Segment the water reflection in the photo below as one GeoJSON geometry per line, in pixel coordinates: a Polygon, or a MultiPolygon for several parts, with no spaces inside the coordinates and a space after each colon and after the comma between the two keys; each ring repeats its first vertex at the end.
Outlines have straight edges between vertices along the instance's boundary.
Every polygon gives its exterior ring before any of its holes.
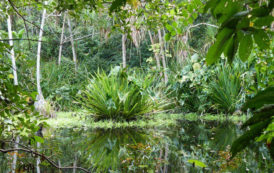
{"type": "MultiPolygon", "coordinates": [[[[241,134],[240,126],[229,122],[221,123],[217,122],[185,121],[179,121],[176,127],[165,128],[143,129],[130,128],[124,129],[111,129],[107,130],[99,129],[81,129],[67,128],[45,133],[46,140],[42,147],[42,152],[57,162],[61,166],[70,166],[74,165],[86,168],[93,172],[153,172],[161,173],[178,172],[178,173],[191,172],[273,172],[273,163],[266,148],[263,144],[256,144],[257,146],[252,146],[232,159],[229,150],[234,139],[241,134]]],[[[59,171],[52,167],[46,162],[42,160],[41,167],[42,172],[50,172],[54,173],[59,171]]],[[[26,155],[18,160],[18,164],[24,164],[26,163],[35,165],[35,159],[31,159],[31,155],[26,155]]],[[[0,155],[0,170],[7,170],[7,162],[2,160],[3,156],[0,155]]],[[[63,170],[62,172],[72,172],[74,170],[63,170]]]]}

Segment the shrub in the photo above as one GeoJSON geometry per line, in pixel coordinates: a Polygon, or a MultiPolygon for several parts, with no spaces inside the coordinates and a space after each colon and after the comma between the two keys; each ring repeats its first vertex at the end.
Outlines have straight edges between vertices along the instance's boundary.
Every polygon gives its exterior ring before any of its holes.
{"type": "Polygon", "coordinates": [[[134,120],[139,116],[153,112],[154,108],[157,108],[155,103],[150,96],[146,91],[146,87],[150,84],[151,79],[144,79],[140,85],[136,80],[129,78],[125,70],[121,70],[118,68],[113,68],[108,76],[105,72],[98,72],[94,75],[90,81],[90,83],[82,93],[79,100],[81,104],[89,114],[90,112],[96,120],[110,119],[115,120],[134,120]]]}
{"type": "Polygon", "coordinates": [[[242,95],[242,90],[240,78],[240,73],[234,70],[229,67],[222,66],[222,68],[217,70],[217,72],[215,80],[209,84],[210,99],[211,99],[214,105],[214,107],[226,113],[232,113],[234,112],[240,107],[242,95]]]}

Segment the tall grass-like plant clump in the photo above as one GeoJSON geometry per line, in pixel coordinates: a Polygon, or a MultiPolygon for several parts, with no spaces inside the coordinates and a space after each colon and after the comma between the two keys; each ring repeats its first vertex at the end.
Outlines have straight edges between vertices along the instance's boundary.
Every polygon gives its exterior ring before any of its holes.
{"type": "Polygon", "coordinates": [[[143,85],[136,83],[135,80],[130,80],[125,70],[126,69],[113,68],[109,75],[104,72],[98,72],[94,75],[90,81],[90,83],[82,93],[79,100],[81,104],[87,112],[93,115],[96,120],[102,120],[109,119],[117,121],[121,121],[125,120],[127,121],[137,119],[139,116],[153,112],[156,107],[153,101],[150,96],[146,91],[146,87],[151,80],[145,80],[143,85]]]}
{"type": "Polygon", "coordinates": [[[240,78],[240,73],[228,67],[221,66],[223,67],[217,71],[216,79],[212,82],[209,85],[210,97],[216,108],[226,113],[234,113],[240,106],[242,98],[242,90],[240,78]]]}

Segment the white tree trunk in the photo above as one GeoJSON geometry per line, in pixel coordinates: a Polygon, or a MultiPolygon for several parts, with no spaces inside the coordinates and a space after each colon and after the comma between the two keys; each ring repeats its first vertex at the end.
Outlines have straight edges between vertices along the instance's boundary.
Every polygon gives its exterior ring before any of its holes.
{"type": "MultiPolygon", "coordinates": [[[[13,155],[13,160],[12,165],[11,169],[12,167],[12,173],[16,173],[16,169],[17,157],[17,153],[19,152],[15,151],[13,155]]],[[[18,148],[18,144],[20,141],[20,137],[18,136],[17,135],[16,140],[14,146],[14,148],[18,148]]]]}
{"type": "Polygon", "coordinates": [[[75,71],[77,71],[77,57],[74,45],[74,41],[72,31],[71,22],[69,16],[67,17],[68,19],[68,23],[70,35],[71,46],[72,46],[73,59],[75,66],[75,71]]]}
{"type": "Polygon", "coordinates": [[[122,36],[122,59],[123,63],[122,61],[123,67],[124,68],[126,68],[126,37],[127,37],[125,33],[123,33],[122,36]]]}
{"type": "MultiPolygon", "coordinates": [[[[9,14],[8,16],[7,22],[8,28],[8,33],[9,39],[9,43],[12,48],[10,53],[11,53],[12,68],[13,72],[14,81],[14,85],[18,85],[17,72],[15,56],[13,45],[12,28],[11,18],[9,14]]],[[[11,168],[12,168],[12,173],[15,173],[16,171],[17,155],[18,152],[16,150],[13,155],[13,160],[11,168]]],[[[14,146],[14,148],[18,148],[18,144],[20,139],[18,135],[16,138],[16,140],[14,146]]]]}
{"type": "Polygon", "coordinates": [[[10,53],[11,53],[12,69],[13,69],[14,85],[18,85],[17,72],[15,57],[15,55],[13,45],[12,29],[11,18],[9,14],[8,16],[7,22],[8,28],[8,33],[9,39],[9,43],[12,48],[10,53]]]}
{"type": "Polygon", "coordinates": [[[61,35],[60,42],[59,53],[58,60],[58,64],[60,67],[61,61],[62,52],[63,42],[64,32],[66,17],[66,13],[65,11],[64,16],[63,23],[61,35]]]}
{"type": "Polygon", "coordinates": [[[162,62],[164,70],[164,81],[167,85],[168,79],[167,73],[166,71],[167,67],[166,63],[164,50],[163,46],[163,42],[162,38],[161,31],[162,30],[158,29],[158,33],[160,48],[160,53],[162,58],[162,62]]]}
{"type": "MultiPolygon", "coordinates": [[[[36,160],[36,167],[37,173],[40,173],[40,166],[41,160],[40,162],[40,157],[38,156],[36,160]]],[[[37,141],[37,149],[39,152],[40,145],[39,141],[38,143],[37,141]]]]}
{"type": "Polygon", "coordinates": [[[40,83],[40,66],[41,52],[41,48],[43,32],[44,25],[45,21],[46,13],[46,9],[44,9],[42,14],[42,18],[41,23],[39,35],[38,42],[37,59],[37,67],[36,72],[37,84],[38,100],[38,101],[40,100],[44,100],[44,99],[41,88],[40,83]]]}

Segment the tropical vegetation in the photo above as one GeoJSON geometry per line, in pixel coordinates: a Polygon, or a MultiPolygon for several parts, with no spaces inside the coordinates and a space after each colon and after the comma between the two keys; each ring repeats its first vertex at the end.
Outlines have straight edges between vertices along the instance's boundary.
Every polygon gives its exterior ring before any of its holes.
{"type": "Polygon", "coordinates": [[[97,172],[266,172],[272,169],[274,154],[273,140],[274,93],[274,63],[273,58],[274,0],[183,0],[175,1],[159,0],[141,1],[137,0],[89,1],[54,0],[41,1],[7,0],[0,3],[0,172],[97,172]]]}

